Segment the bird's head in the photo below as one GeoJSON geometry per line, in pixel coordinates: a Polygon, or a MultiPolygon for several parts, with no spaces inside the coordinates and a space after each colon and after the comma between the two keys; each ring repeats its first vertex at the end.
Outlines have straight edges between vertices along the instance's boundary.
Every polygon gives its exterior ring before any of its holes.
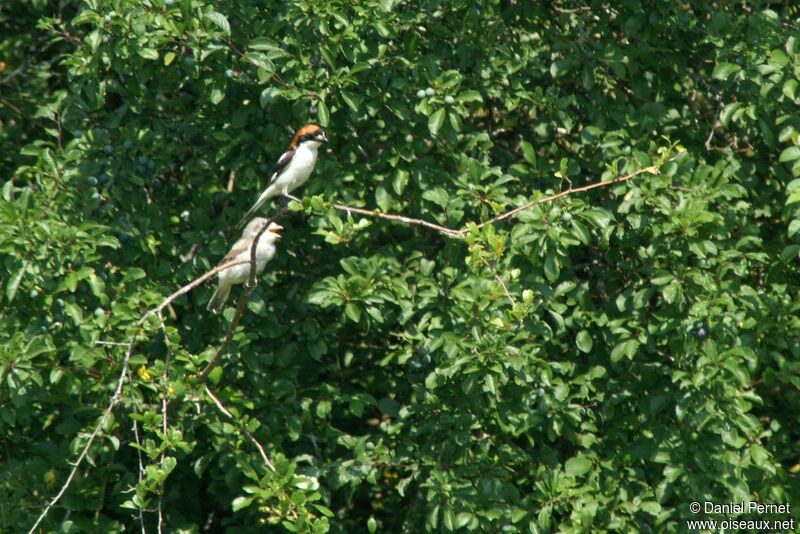
{"type": "MultiPolygon", "coordinates": [[[[256,217],[250,221],[243,231],[243,237],[253,239],[262,229],[264,225],[268,223],[268,219],[261,217],[256,217]]],[[[280,239],[280,233],[283,227],[274,222],[270,222],[266,230],[262,235],[270,238],[274,240],[280,239]]]]}
{"type": "Polygon", "coordinates": [[[328,139],[324,130],[319,126],[310,124],[302,127],[296,133],[291,144],[291,148],[295,149],[302,144],[308,143],[317,148],[320,144],[328,142],[328,139]]]}
{"type": "Polygon", "coordinates": [[[281,237],[280,233],[283,229],[283,227],[278,224],[274,222],[271,222],[267,228],[267,232],[272,234],[276,240],[280,239],[281,237]]]}

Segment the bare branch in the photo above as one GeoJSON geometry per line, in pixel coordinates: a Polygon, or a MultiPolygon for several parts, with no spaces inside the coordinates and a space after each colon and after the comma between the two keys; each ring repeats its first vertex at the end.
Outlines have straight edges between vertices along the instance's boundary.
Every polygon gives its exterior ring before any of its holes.
{"type": "MultiPolygon", "coordinates": [[[[138,481],[140,485],[145,471],[142,455],[142,447],[138,425],[138,421],[133,417],[133,423],[134,437],[137,445],[136,450],[138,458],[138,481]]],[[[138,510],[138,518],[140,525],[142,534],[146,534],[146,532],[142,507],[140,506],[138,510]]],[[[131,405],[133,409],[136,413],[136,401],[133,388],[130,388],[131,400],[131,405]]],[[[129,381],[132,382],[132,379],[130,375],[130,370],[128,370],[129,381]]]]}
{"type": "Polygon", "coordinates": [[[130,341],[123,361],[123,365],[118,379],[116,388],[102,416],[100,421],[95,427],[76,461],[72,464],[73,467],[66,480],[57,494],[46,506],[28,532],[33,534],[52,508],[63,496],[69,487],[78,469],[85,459],[95,439],[99,433],[101,428],[106,424],[114,407],[120,402],[122,395],[122,391],[126,376],[128,375],[131,356],[139,333],[138,329],[133,335],[130,341]]]}
{"type": "MultiPolygon", "coordinates": [[[[519,213],[536,205],[550,202],[559,198],[573,194],[611,185],[617,183],[624,182],[644,173],[660,174],[658,168],[654,166],[650,166],[636,171],[630,174],[603,181],[577,188],[572,188],[553,195],[529,202],[475,226],[479,229],[491,224],[510,218],[514,217],[519,213]]],[[[460,231],[466,233],[466,228],[460,231]]]]}
{"type": "MultiPolygon", "coordinates": [[[[264,448],[257,440],[244,426],[240,426],[240,428],[254,444],[257,448],[265,464],[271,471],[275,472],[276,470],[266,453],[264,448]]],[[[205,389],[207,394],[222,413],[237,423],[236,419],[233,415],[213,393],[206,384],[205,389]]]]}
{"type": "MultiPolygon", "coordinates": [[[[171,349],[165,323],[161,311],[159,311],[158,316],[160,324],[160,328],[164,337],[164,343],[166,347],[166,356],[164,366],[164,372],[162,376],[162,397],[161,401],[162,421],[162,431],[166,439],[168,428],[168,402],[169,370],[171,355],[171,349]]],[[[164,524],[163,507],[164,483],[162,483],[160,488],[157,511],[158,515],[157,530],[159,534],[161,534],[164,524]]],[[[163,464],[167,450],[163,450],[161,454],[160,460],[163,464]]]]}
{"type": "Polygon", "coordinates": [[[25,61],[16,69],[1,79],[0,80],[0,85],[4,85],[9,83],[12,80],[23,72],[31,62],[30,58],[25,61]]]}
{"type": "MultiPolygon", "coordinates": [[[[659,174],[657,166],[649,166],[629,174],[581,187],[568,189],[556,194],[538,199],[519,206],[493,218],[475,225],[478,229],[515,216],[519,213],[536,205],[546,203],[575,193],[582,192],[611,185],[629,180],[644,173],[659,174]]],[[[341,211],[356,213],[370,217],[386,219],[413,225],[417,225],[432,229],[449,237],[463,239],[471,227],[467,226],[460,229],[449,228],[423,220],[399,215],[349,206],[341,204],[333,204],[334,208],[341,211]]]]}
{"type": "Polygon", "coordinates": [[[581,12],[589,12],[593,9],[588,6],[582,6],[575,8],[562,8],[558,6],[553,6],[553,10],[559,13],[564,14],[571,14],[581,12]]]}
{"type": "Polygon", "coordinates": [[[500,275],[497,272],[494,266],[492,264],[490,267],[492,271],[495,278],[501,286],[504,292],[506,297],[508,298],[512,305],[516,305],[516,301],[512,296],[507,286],[500,275]]]}
{"type": "Polygon", "coordinates": [[[160,313],[170,304],[176,299],[190,291],[221,271],[237,265],[247,263],[248,260],[237,260],[221,264],[205,273],[188,284],[183,286],[161,302],[157,307],[147,311],[140,319],[136,325],[141,325],[151,315],[160,313]]]}
{"type": "Polygon", "coordinates": [[[333,204],[333,207],[338,210],[356,213],[372,217],[380,218],[402,222],[407,224],[423,226],[432,229],[449,236],[458,238],[463,237],[461,231],[449,228],[423,220],[408,217],[394,214],[390,214],[377,211],[353,207],[340,204],[333,204]]]}

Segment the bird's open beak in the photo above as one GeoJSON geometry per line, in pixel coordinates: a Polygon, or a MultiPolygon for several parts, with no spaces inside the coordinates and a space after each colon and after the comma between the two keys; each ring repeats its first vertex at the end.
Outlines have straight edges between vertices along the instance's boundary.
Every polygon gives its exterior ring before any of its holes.
{"type": "Polygon", "coordinates": [[[321,140],[321,141],[325,143],[329,142],[329,140],[325,132],[324,134],[324,131],[321,140]]]}
{"type": "Polygon", "coordinates": [[[280,231],[283,230],[283,227],[279,225],[275,225],[269,228],[268,227],[268,231],[275,234],[279,240],[280,236],[280,231]]]}

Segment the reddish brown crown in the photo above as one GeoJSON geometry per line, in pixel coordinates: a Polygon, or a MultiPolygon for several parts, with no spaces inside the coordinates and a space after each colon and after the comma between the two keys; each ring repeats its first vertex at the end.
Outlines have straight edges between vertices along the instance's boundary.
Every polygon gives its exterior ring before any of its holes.
{"type": "Polygon", "coordinates": [[[303,138],[311,138],[316,135],[320,132],[322,132],[322,128],[316,125],[312,124],[308,124],[300,128],[296,133],[290,146],[292,148],[296,148],[303,138]]]}

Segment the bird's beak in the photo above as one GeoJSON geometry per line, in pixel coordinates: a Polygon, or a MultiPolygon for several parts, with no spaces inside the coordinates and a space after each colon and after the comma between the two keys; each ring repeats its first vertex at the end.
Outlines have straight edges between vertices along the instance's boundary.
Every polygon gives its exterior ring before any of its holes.
{"type": "Polygon", "coordinates": [[[268,231],[275,234],[276,238],[280,239],[280,231],[283,230],[283,227],[279,225],[276,225],[269,228],[268,231]]]}
{"type": "Polygon", "coordinates": [[[325,132],[324,134],[324,131],[321,140],[322,142],[327,143],[329,142],[329,140],[325,132]]]}

